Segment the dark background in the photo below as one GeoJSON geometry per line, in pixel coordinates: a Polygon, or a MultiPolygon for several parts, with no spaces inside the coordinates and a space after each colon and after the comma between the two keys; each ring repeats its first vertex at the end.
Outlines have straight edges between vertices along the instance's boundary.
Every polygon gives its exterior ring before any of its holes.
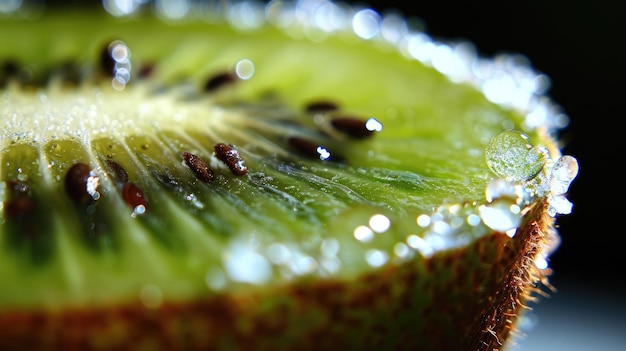
{"type": "Polygon", "coordinates": [[[621,2],[606,0],[573,0],[487,1],[419,1],[411,3],[398,1],[371,1],[367,3],[380,12],[395,8],[408,16],[417,16],[426,24],[425,31],[434,38],[463,39],[474,43],[481,54],[488,57],[504,52],[524,54],[535,69],[548,75],[553,83],[548,94],[570,118],[570,124],[561,134],[565,154],[574,155],[579,162],[580,170],[570,189],[568,199],[574,203],[573,213],[556,218],[563,243],[552,256],[550,265],[555,271],[549,281],[557,288],[557,292],[535,304],[529,318],[535,326],[519,344],[519,350],[626,350],[626,299],[624,237],[626,231],[622,222],[625,217],[620,208],[624,192],[621,186],[624,138],[621,125],[624,114],[625,90],[621,84],[626,78],[624,47],[626,43],[626,13],[621,2]]]}

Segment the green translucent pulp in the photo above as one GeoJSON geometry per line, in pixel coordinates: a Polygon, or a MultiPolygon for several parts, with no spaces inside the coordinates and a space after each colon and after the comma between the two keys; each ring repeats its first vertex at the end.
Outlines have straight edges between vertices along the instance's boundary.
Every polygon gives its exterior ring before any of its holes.
{"type": "MultiPolygon", "coordinates": [[[[145,81],[134,77],[122,92],[112,89],[107,78],[79,87],[46,91],[42,84],[21,88],[9,85],[0,93],[1,171],[5,206],[11,181],[26,176],[36,209],[27,222],[5,217],[0,225],[0,311],[17,306],[55,306],[104,304],[143,297],[142,292],[151,291],[166,300],[201,296],[224,290],[280,284],[293,279],[322,276],[354,277],[383,263],[393,262],[407,237],[424,231],[415,221],[420,214],[430,214],[441,203],[483,203],[485,187],[493,177],[485,161],[485,148],[492,137],[508,128],[522,130],[522,116],[492,104],[471,86],[453,83],[433,69],[380,45],[339,33],[316,42],[268,26],[252,31],[236,31],[225,25],[186,21],[167,24],[150,18],[122,20],[91,14],[58,14],[32,20],[1,20],[0,60],[19,63],[36,82],[51,74],[63,61],[98,70],[101,50],[112,40],[122,40],[128,45],[135,74],[141,65],[154,64],[153,74],[145,81]],[[293,130],[306,134],[312,120],[302,111],[308,102],[327,99],[339,103],[342,113],[379,119],[385,128],[368,140],[328,140],[329,148],[345,157],[345,163],[301,158],[285,147],[283,138],[293,130]],[[249,172],[239,178],[222,169],[211,184],[200,183],[182,162],[181,153],[189,150],[208,161],[214,144],[221,142],[235,144],[245,161],[249,172]],[[66,195],[63,183],[66,170],[77,161],[91,165],[100,178],[100,198],[94,208],[79,207],[66,195]],[[105,160],[114,160],[128,172],[128,179],[144,191],[148,205],[145,214],[134,214],[105,170],[105,160]],[[243,58],[254,63],[254,76],[215,94],[203,94],[200,89],[211,76],[231,69],[243,58]],[[369,221],[378,213],[390,220],[390,225],[368,241],[355,239],[355,227],[377,227],[369,221]],[[100,104],[92,115],[65,102],[86,97],[100,104]],[[152,123],[152,115],[140,113],[139,105],[167,107],[158,111],[158,123],[152,123]],[[53,133],[45,126],[66,124],[53,133]],[[37,110],[42,94],[46,97],[45,107],[37,110]],[[287,122],[275,119],[278,112],[286,116],[287,122]],[[64,115],[71,110],[73,122],[64,115]]],[[[417,252],[408,258],[419,262],[423,257],[417,252]]],[[[531,131],[525,131],[533,141],[539,137],[531,131]]]]}

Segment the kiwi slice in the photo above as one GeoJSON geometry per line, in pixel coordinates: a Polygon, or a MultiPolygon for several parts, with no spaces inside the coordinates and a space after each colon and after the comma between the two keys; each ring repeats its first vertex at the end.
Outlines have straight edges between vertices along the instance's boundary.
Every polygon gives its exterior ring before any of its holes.
{"type": "Polygon", "coordinates": [[[558,245],[555,217],[572,211],[565,195],[579,168],[574,156],[561,155],[558,134],[568,120],[545,94],[544,77],[516,57],[480,58],[468,43],[439,43],[395,15],[328,1],[272,1],[265,4],[249,1],[133,3],[130,9],[105,0],[105,11],[18,8],[0,23],[3,39],[0,49],[0,199],[2,203],[0,225],[0,349],[186,350],[405,349],[488,350],[509,347],[524,307],[548,287],[549,255],[558,245]]]}

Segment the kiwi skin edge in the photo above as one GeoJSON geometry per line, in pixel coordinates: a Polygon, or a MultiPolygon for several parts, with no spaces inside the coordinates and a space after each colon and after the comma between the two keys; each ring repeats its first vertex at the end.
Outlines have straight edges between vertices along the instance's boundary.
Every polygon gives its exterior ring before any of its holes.
{"type": "Polygon", "coordinates": [[[156,308],[147,308],[139,299],[111,307],[69,308],[58,311],[18,310],[7,309],[0,312],[0,350],[256,350],[316,350],[320,349],[365,350],[498,350],[511,346],[518,318],[541,291],[539,284],[548,285],[549,269],[541,270],[535,266],[534,260],[547,244],[554,230],[554,218],[548,214],[549,201],[542,197],[525,211],[522,222],[513,238],[504,233],[492,232],[464,247],[438,253],[422,261],[391,265],[348,281],[331,278],[316,280],[302,280],[269,289],[257,289],[251,292],[220,293],[204,298],[184,302],[166,301],[156,308]]]}
{"type": "Polygon", "coordinates": [[[113,308],[79,309],[54,313],[33,311],[0,314],[0,350],[221,350],[225,349],[284,350],[354,349],[363,350],[500,350],[515,330],[516,320],[539,290],[535,284],[547,276],[532,263],[553,227],[554,219],[546,214],[546,201],[534,205],[513,239],[503,233],[492,233],[467,247],[437,255],[426,261],[422,270],[410,264],[389,267],[382,271],[364,276],[354,282],[328,281],[296,283],[277,291],[252,294],[222,295],[187,303],[167,303],[156,310],[146,310],[139,301],[113,308]],[[425,288],[417,278],[424,273],[448,277],[425,288]],[[427,289],[433,294],[425,297],[422,293],[427,289]],[[492,282],[484,286],[480,282],[492,282]]]}

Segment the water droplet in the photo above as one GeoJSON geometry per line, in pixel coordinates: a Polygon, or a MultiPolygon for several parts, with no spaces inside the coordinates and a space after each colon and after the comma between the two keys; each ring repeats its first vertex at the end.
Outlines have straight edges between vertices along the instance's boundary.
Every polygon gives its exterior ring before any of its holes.
{"type": "Polygon", "coordinates": [[[100,178],[92,171],[89,176],[87,180],[86,189],[87,193],[96,201],[100,199],[100,194],[98,190],[98,189],[100,182],[100,178]]]}
{"type": "Polygon", "coordinates": [[[85,205],[97,200],[100,198],[100,194],[98,190],[99,184],[99,178],[91,169],[87,164],[81,163],[76,163],[68,170],[65,176],[65,186],[67,194],[75,201],[80,204],[85,205]]]}
{"type": "Polygon", "coordinates": [[[362,242],[367,242],[371,241],[374,237],[374,235],[373,231],[369,227],[361,225],[355,228],[353,234],[356,239],[362,242]]]}
{"type": "Polygon", "coordinates": [[[464,219],[460,217],[454,217],[450,219],[450,227],[455,230],[456,230],[460,229],[463,225],[464,223],[464,219]]]}
{"type": "Polygon", "coordinates": [[[431,217],[425,214],[421,214],[423,215],[418,216],[416,221],[419,226],[423,228],[430,226],[431,222],[431,217]]]}
{"type": "Polygon", "coordinates": [[[572,212],[573,204],[562,195],[553,196],[549,197],[549,205],[548,212],[550,216],[554,217],[558,214],[569,214],[572,212]]]}
{"type": "Polygon", "coordinates": [[[331,160],[331,154],[330,150],[323,146],[315,142],[299,137],[292,137],[287,138],[287,141],[291,147],[292,147],[302,155],[307,157],[318,158],[323,161],[331,160]]]}
{"type": "Polygon", "coordinates": [[[390,227],[391,222],[390,222],[389,218],[384,215],[380,214],[375,214],[377,215],[372,216],[369,221],[369,225],[372,230],[377,233],[382,233],[388,230],[390,227]]]}
{"type": "Polygon", "coordinates": [[[320,160],[327,160],[331,157],[331,153],[326,148],[322,146],[318,146],[316,149],[316,150],[319,155],[320,160]]]}
{"type": "Polygon", "coordinates": [[[535,258],[534,263],[537,268],[541,270],[547,269],[549,265],[548,266],[548,262],[546,258],[540,255],[535,258]]]}
{"type": "Polygon", "coordinates": [[[553,167],[550,180],[550,191],[555,195],[560,195],[566,193],[571,183],[578,173],[579,167],[577,160],[571,156],[566,155],[559,158],[553,167]]]}
{"type": "Polygon", "coordinates": [[[254,64],[251,60],[247,59],[242,59],[237,62],[235,66],[235,72],[240,79],[245,80],[251,79],[255,72],[255,68],[254,64]]]}
{"type": "Polygon", "coordinates": [[[442,219],[442,220],[433,221],[431,228],[432,232],[441,235],[451,235],[454,233],[453,229],[449,223],[442,219]]]}
{"type": "Polygon", "coordinates": [[[401,243],[396,243],[394,246],[394,252],[397,257],[401,258],[405,258],[409,256],[411,252],[410,248],[405,244],[400,242],[401,243]]]}
{"type": "Polygon", "coordinates": [[[423,256],[427,258],[433,256],[434,252],[433,248],[422,238],[417,235],[413,234],[407,237],[407,242],[408,246],[420,252],[423,256]]]}
{"type": "Polygon", "coordinates": [[[267,248],[267,256],[271,262],[275,264],[280,265],[288,263],[288,262],[291,257],[291,253],[288,247],[283,244],[279,243],[274,243],[267,248]]]}
{"type": "Polygon", "coordinates": [[[205,281],[208,287],[214,290],[220,290],[225,287],[227,282],[226,277],[224,273],[221,269],[215,267],[211,267],[213,268],[209,269],[205,277],[205,281]]]}
{"type": "Polygon", "coordinates": [[[5,1],[0,1],[0,13],[7,14],[18,11],[22,6],[24,1],[20,0],[3,0],[5,1]]]}
{"type": "Polygon", "coordinates": [[[391,43],[397,43],[401,41],[409,32],[407,23],[401,15],[394,13],[387,13],[383,18],[381,22],[381,33],[384,39],[391,43]]]}
{"type": "Polygon", "coordinates": [[[379,250],[372,249],[367,251],[365,255],[365,259],[368,264],[373,267],[379,267],[383,265],[387,262],[389,257],[387,253],[383,251],[379,250]]]}
{"type": "Polygon", "coordinates": [[[321,260],[321,265],[328,273],[333,274],[338,273],[341,267],[341,261],[336,257],[326,257],[321,260]]]}
{"type": "Polygon", "coordinates": [[[143,215],[146,211],[146,207],[143,205],[138,205],[133,209],[132,216],[134,219],[136,216],[143,215]]]}
{"type": "Polygon", "coordinates": [[[108,45],[103,51],[101,55],[101,62],[102,68],[107,75],[111,75],[111,83],[113,88],[119,91],[123,90],[129,82],[131,78],[131,68],[132,66],[130,61],[131,53],[127,45],[122,40],[115,40],[108,45]]]}
{"type": "Polygon", "coordinates": [[[321,246],[321,251],[323,256],[326,257],[330,258],[334,257],[338,254],[340,246],[339,246],[339,241],[333,238],[329,238],[329,239],[324,240],[321,246]]]}
{"type": "Polygon", "coordinates": [[[497,175],[511,181],[523,181],[532,179],[540,172],[546,161],[546,154],[543,149],[534,147],[530,144],[528,136],[522,133],[515,131],[505,131],[495,136],[489,143],[486,149],[486,161],[491,170],[497,175]]]}
{"type": "Polygon", "coordinates": [[[479,225],[481,221],[480,216],[479,216],[475,214],[469,214],[467,218],[467,223],[470,225],[474,227],[479,225]]]}
{"type": "Polygon", "coordinates": [[[140,2],[138,1],[125,1],[107,0],[103,0],[102,3],[105,10],[110,14],[116,17],[128,16],[134,13],[137,9],[140,2]]]}
{"type": "Polygon", "coordinates": [[[370,118],[366,120],[365,124],[365,128],[370,131],[373,132],[378,132],[382,131],[383,127],[383,125],[381,122],[374,118],[370,118]]]}
{"type": "Polygon", "coordinates": [[[352,20],[353,29],[356,34],[360,37],[364,39],[371,39],[377,35],[380,30],[380,15],[375,11],[371,9],[364,9],[355,13],[352,20]]]}
{"type": "Polygon", "coordinates": [[[228,274],[234,281],[251,283],[256,284],[261,284],[267,281],[271,278],[272,272],[270,262],[263,256],[246,245],[241,243],[236,245],[226,253],[225,264],[225,268],[228,274]]]}
{"type": "Polygon", "coordinates": [[[299,256],[292,262],[291,267],[293,272],[299,275],[303,275],[313,273],[317,269],[318,265],[317,261],[313,258],[307,255],[297,255],[299,256]]]}
{"type": "Polygon", "coordinates": [[[141,287],[139,294],[140,299],[142,303],[146,308],[151,309],[155,309],[160,307],[163,301],[163,295],[161,290],[158,286],[151,284],[146,284],[141,287]]]}
{"type": "Polygon", "coordinates": [[[239,2],[234,2],[227,8],[227,18],[230,24],[231,24],[236,28],[242,30],[249,30],[257,28],[263,25],[265,19],[264,14],[264,6],[260,2],[252,1],[237,1],[239,2]]]}
{"type": "MultiPolygon", "coordinates": [[[[155,2],[157,13],[165,18],[174,19],[180,19],[187,15],[191,8],[191,2],[188,0],[174,0],[176,1],[168,0],[158,0],[155,2]]],[[[139,0],[144,1],[146,0],[139,0]]]]}
{"type": "Polygon", "coordinates": [[[516,198],[516,189],[514,184],[505,180],[501,178],[496,178],[489,183],[485,190],[486,194],[486,201],[490,202],[503,197],[516,198]]]}
{"type": "Polygon", "coordinates": [[[514,203],[512,199],[498,200],[488,205],[484,205],[479,208],[479,213],[482,220],[487,226],[496,231],[505,232],[518,227],[521,222],[521,210],[518,205],[514,203]]]}

